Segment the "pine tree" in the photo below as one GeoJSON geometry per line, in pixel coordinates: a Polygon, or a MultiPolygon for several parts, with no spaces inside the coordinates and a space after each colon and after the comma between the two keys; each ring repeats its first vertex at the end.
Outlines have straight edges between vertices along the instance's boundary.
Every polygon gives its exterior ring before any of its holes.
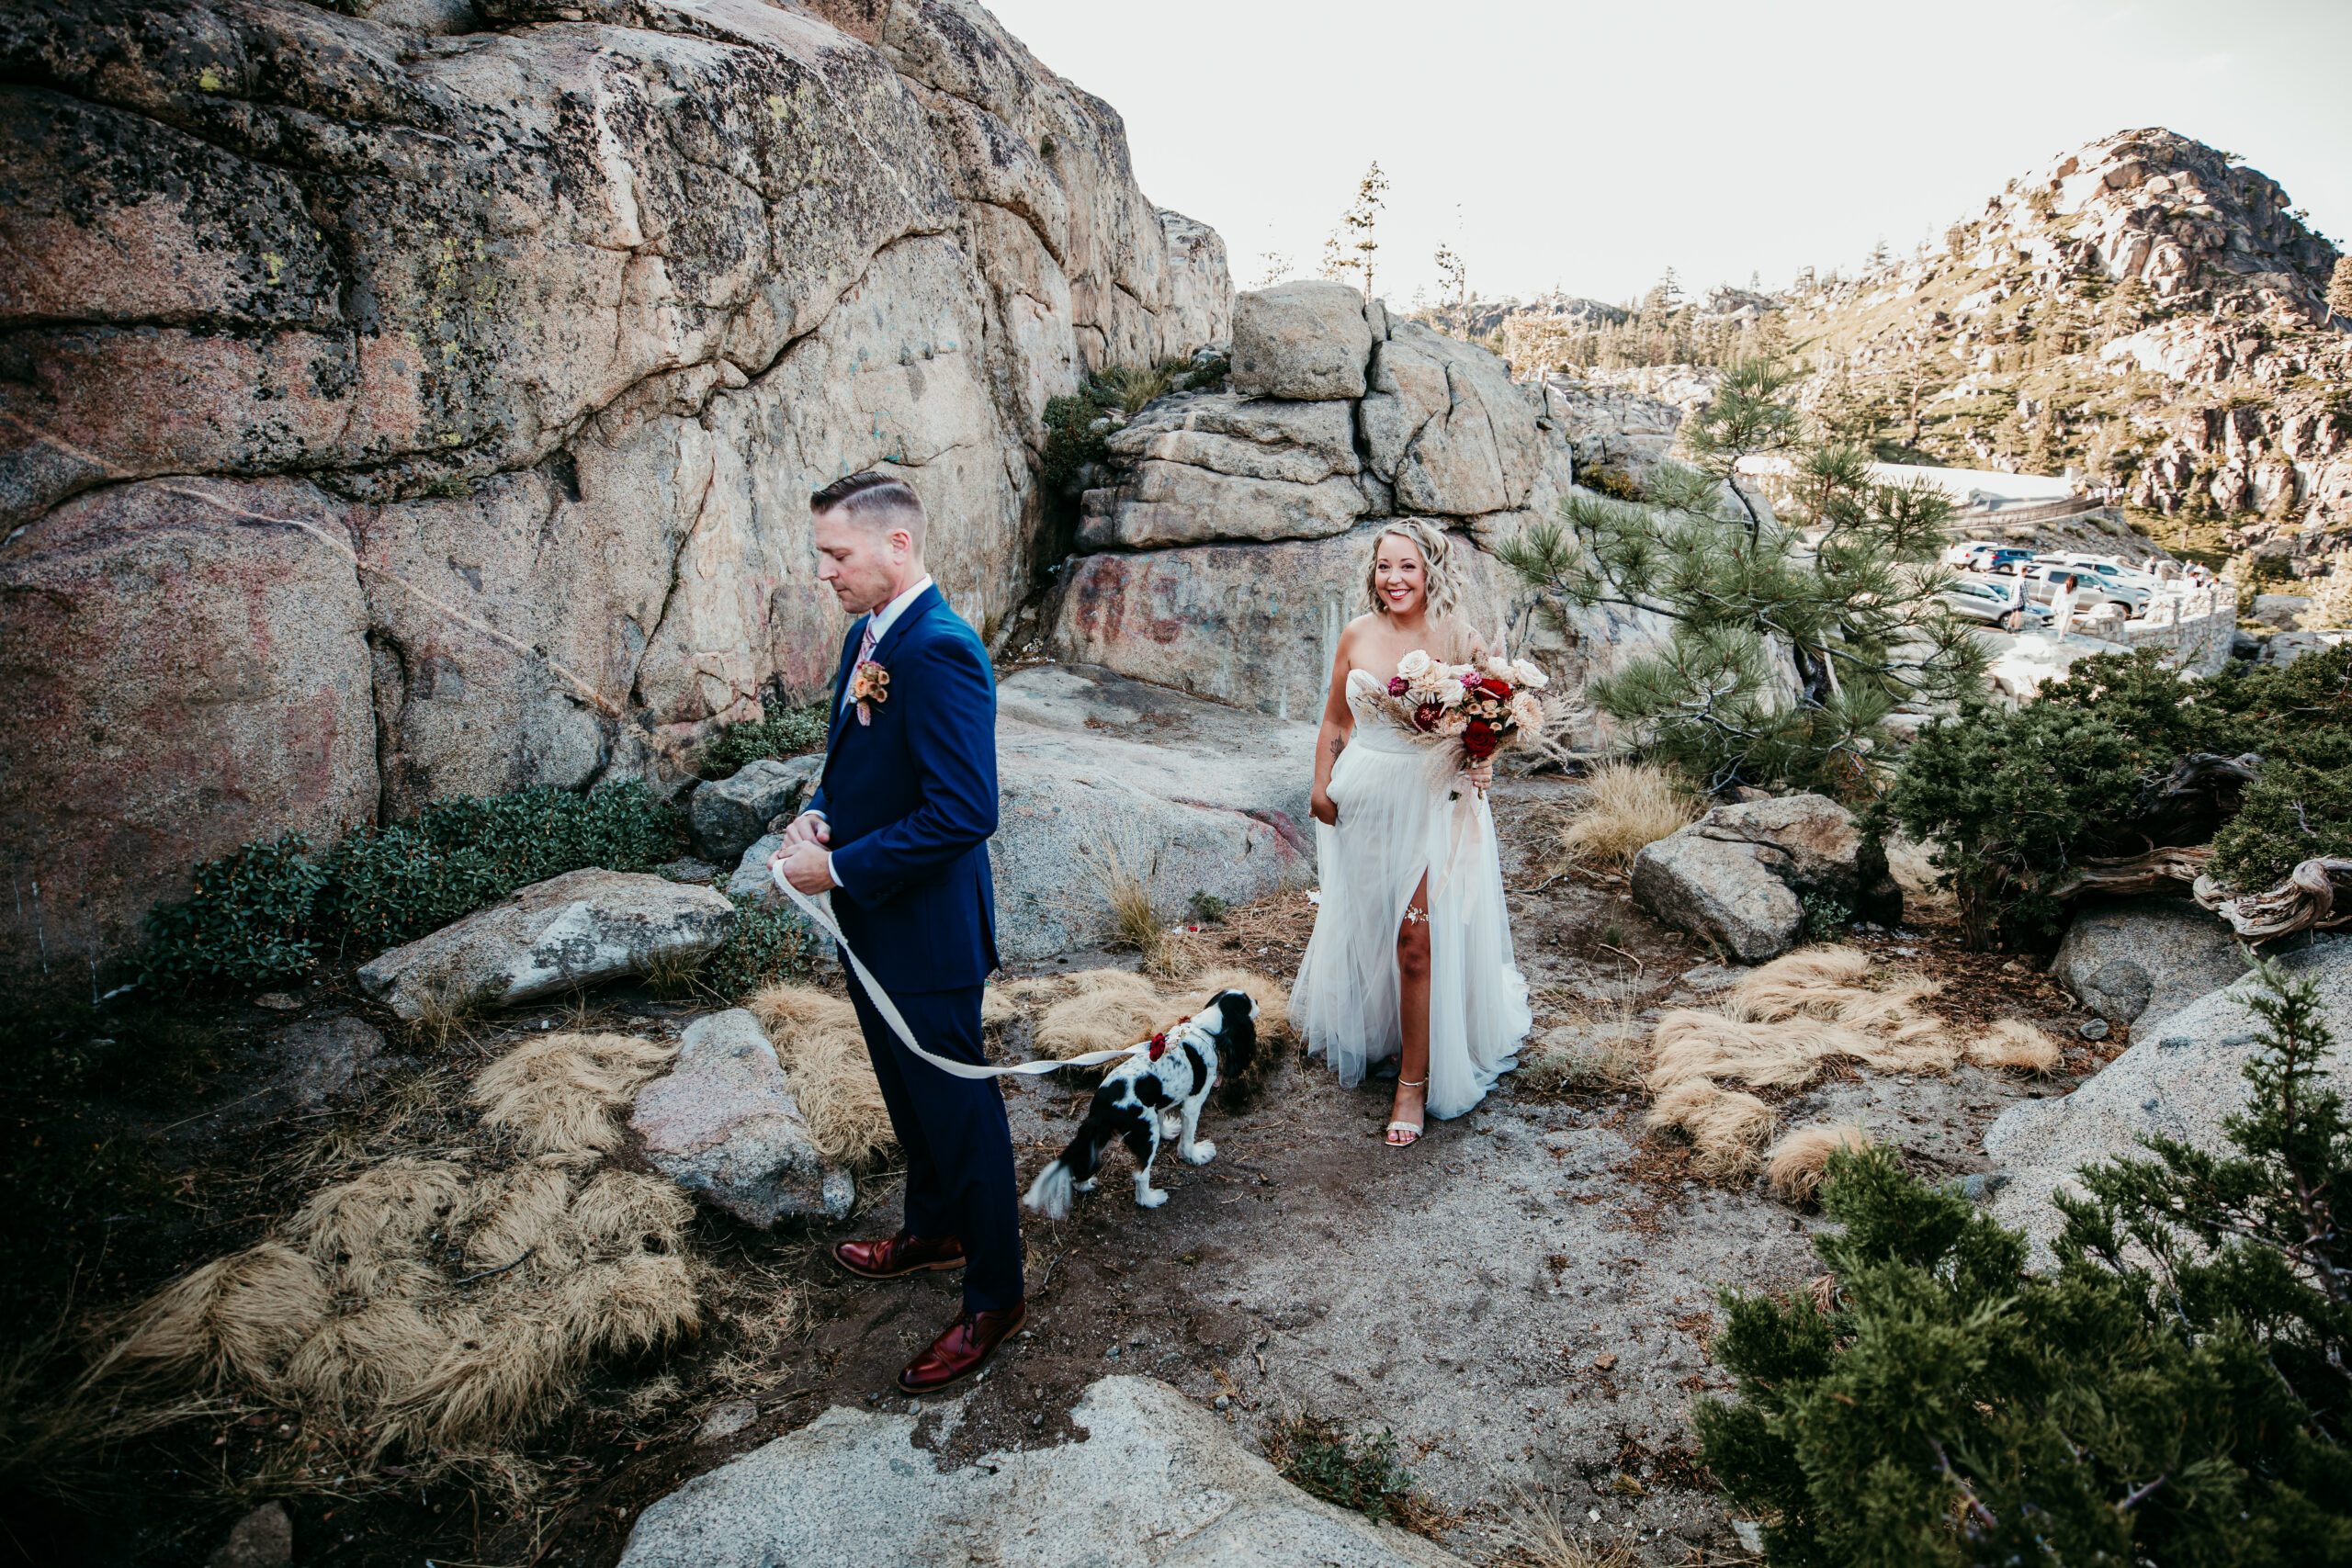
{"type": "Polygon", "coordinates": [[[1341,219],[1341,231],[1335,231],[1327,254],[1327,266],[1338,256],[1340,271],[1353,267],[1361,272],[1361,288],[1368,299],[1373,294],[1374,258],[1379,247],[1376,233],[1378,214],[1385,207],[1385,195],[1390,186],[1375,159],[1362,180],[1354,200],[1341,219]],[[1347,237],[1344,242],[1340,238],[1342,230],[1347,237]]]}
{"type": "Polygon", "coordinates": [[[1434,259],[1440,280],[1440,305],[1455,312],[1464,332],[1467,332],[1469,293],[1466,282],[1466,265],[1458,254],[1443,242],[1437,246],[1434,259]]]}
{"type": "Polygon", "coordinates": [[[1736,1505],[1764,1517],[1767,1562],[1806,1565],[2082,1563],[2233,1564],[2247,1568],[2352,1562],[2352,1246],[2340,1219],[2352,1201],[2352,1128],[2322,1071],[2332,1044],[2313,983],[2263,961],[2250,1009],[2259,1025],[2246,1110],[2223,1122],[2233,1150],[2216,1154],[2150,1138],[2150,1155],[2081,1171],[2087,1200],[2057,1200],[2066,1217],[2054,1273],[2027,1273],[2027,1246],[1950,1188],[1929,1189],[1883,1148],[1833,1156],[1823,1206],[1844,1228],[1814,1243],[1835,1274],[1831,1309],[1727,1292],[1713,1354],[1738,1377],[1739,1404],[1702,1401],[1693,1413],[1708,1466],[1736,1505]]]}
{"type": "Polygon", "coordinates": [[[1652,611],[1672,624],[1668,646],[1591,683],[1590,700],[1717,790],[1735,783],[1792,783],[1866,795],[1876,789],[1885,716],[1909,698],[1955,698],[1976,688],[1986,656],[1941,604],[1935,558],[1952,502],[1928,485],[1887,486],[1871,480],[1867,454],[1852,446],[1807,444],[1788,393],[1799,372],[1773,359],[1747,359],[1730,368],[1713,401],[1685,426],[1689,465],[1661,464],[1645,479],[1645,501],[1628,503],[1577,491],[1562,502],[1559,518],[1535,524],[1498,553],[1557,615],[1603,604],[1652,611]],[[1783,458],[1791,517],[1777,519],[1747,481],[1732,482],[1746,458],[1783,458]],[[1776,648],[1795,660],[1802,690],[1787,701],[1773,672],[1776,648]]]}

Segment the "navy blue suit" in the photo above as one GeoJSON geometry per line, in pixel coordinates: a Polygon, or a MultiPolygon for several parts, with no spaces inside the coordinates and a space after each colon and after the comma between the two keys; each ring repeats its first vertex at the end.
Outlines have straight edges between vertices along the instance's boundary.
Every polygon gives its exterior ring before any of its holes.
{"type": "MultiPolygon", "coordinates": [[[[982,1065],[981,987],[997,964],[988,840],[998,823],[993,673],[983,644],[933,586],[895,618],[870,657],[890,672],[887,700],[870,705],[870,726],[842,705],[866,621],[853,624],[843,645],[826,764],[808,807],[825,815],[835,877],[832,908],[843,934],[928,1051],[982,1065]]],[[[1015,1165],[1001,1094],[995,1081],[956,1078],[909,1053],[876,1010],[853,972],[847,983],[906,1162],[905,1229],[921,1237],[957,1236],[966,1247],[965,1305],[974,1311],[1007,1310],[1023,1299],[1015,1165]]]]}

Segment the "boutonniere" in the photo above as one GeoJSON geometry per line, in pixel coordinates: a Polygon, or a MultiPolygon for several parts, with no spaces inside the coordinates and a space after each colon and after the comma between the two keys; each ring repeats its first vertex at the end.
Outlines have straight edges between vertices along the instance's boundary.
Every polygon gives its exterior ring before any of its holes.
{"type": "Polygon", "coordinates": [[[886,702],[888,694],[889,671],[880,663],[869,660],[860,661],[854,670],[849,687],[849,694],[855,703],[858,721],[864,727],[872,723],[871,705],[886,702]]]}

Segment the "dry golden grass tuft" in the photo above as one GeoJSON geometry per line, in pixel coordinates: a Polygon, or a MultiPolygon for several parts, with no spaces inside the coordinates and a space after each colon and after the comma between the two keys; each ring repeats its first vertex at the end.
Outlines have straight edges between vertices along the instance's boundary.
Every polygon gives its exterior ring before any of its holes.
{"type": "Polygon", "coordinates": [[[1117,845],[1105,839],[1096,841],[1090,863],[1110,912],[1111,929],[1108,937],[1114,946],[1135,951],[1141,956],[1144,970],[1161,974],[1168,968],[1167,927],[1153,906],[1150,881],[1134,869],[1117,845]]]}
{"type": "Polygon", "coordinates": [[[2044,1032],[2030,1022],[2013,1019],[1996,1021],[1984,1035],[1966,1048],[1968,1059],[1981,1067],[2010,1069],[2045,1076],[2057,1072],[2063,1061],[2063,1047],[2044,1032]]]}
{"type": "Polygon", "coordinates": [[[1633,1549],[1621,1543],[1601,1541],[1572,1532],[1562,1521],[1555,1502],[1549,1496],[1530,1494],[1514,1485],[1516,1507],[1510,1522],[1512,1543],[1520,1557],[1534,1568],[1636,1568],[1641,1560],[1633,1549]]]}
{"type": "Polygon", "coordinates": [[[1701,814],[1698,801],[1662,769],[1651,763],[1611,762],[1598,765],[1586,779],[1587,797],[1568,817],[1557,834],[1560,852],[1574,859],[1620,869],[1628,866],[1641,849],[1679,830],[1701,814]]]}
{"type": "Polygon", "coordinates": [[[775,1046],[819,1149],[831,1160],[854,1167],[866,1167],[897,1145],[853,1004],[811,987],[778,984],[762,988],[747,1003],[775,1046]]]}
{"type": "Polygon", "coordinates": [[[618,1034],[562,1033],[547,1036],[515,1048],[479,1074],[470,1097],[486,1125],[512,1130],[526,1154],[606,1152],[619,1145],[622,1134],[614,1113],[630,1102],[636,1090],[675,1055],[676,1047],[618,1034]]]}
{"type": "MultiPolygon", "coordinates": [[[[1859,949],[1831,946],[1802,949],[1750,972],[1714,1008],[1670,1010],[1656,1024],[1645,1086],[1654,1097],[1647,1125],[1682,1128],[1700,1149],[1702,1164],[1722,1175],[1754,1169],[1770,1128],[1770,1112],[1756,1097],[1724,1090],[1729,1082],[1758,1089],[1793,1089],[1811,1083],[1833,1060],[1849,1060],[1888,1073],[1946,1074],[1966,1060],[1981,1066],[2047,1073],[2063,1059],[2059,1045],[2030,1023],[2006,1020],[1963,1050],[1946,1022],[1920,1009],[1939,989],[1934,981],[1896,969],[1873,976],[1870,956],[1859,949]]],[[[1814,1151],[1806,1129],[1783,1141],[1792,1159],[1810,1150],[1826,1161],[1829,1145],[1814,1151]]],[[[1789,1182],[1772,1175],[1775,1190],[1809,1195],[1813,1188],[1792,1165],[1789,1182]]]]}
{"type": "Polygon", "coordinates": [[[1857,1123],[1844,1122],[1812,1124],[1791,1132],[1777,1142],[1766,1155],[1766,1178],[1774,1194],[1786,1203],[1802,1204],[1812,1201],[1823,1181],[1830,1156],[1841,1148],[1862,1150],[1871,1145],[1867,1132],[1857,1123]]]}
{"type": "Polygon", "coordinates": [[[467,1464],[516,1489],[529,1484],[530,1470],[496,1447],[548,1421],[576,1395],[582,1378],[600,1358],[635,1355],[698,1329],[701,1307],[683,1239],[692,1206],[670,1183],[603,1165],[597,1153],[616,1113],[673,1048],[623,1036],[568,1034],[533,1040],[481,1070],[468,1099],[481,1110],[474,1145],[441,1159],[398,1152],[315,1192],[276,1237],[199,1268],[139,1308],[100,1369],[121,1404],[151,1408],[159,1384],[253,1395],[300,1408],[361,1472],[396,1451],[417,1476],[467,1464]]]}

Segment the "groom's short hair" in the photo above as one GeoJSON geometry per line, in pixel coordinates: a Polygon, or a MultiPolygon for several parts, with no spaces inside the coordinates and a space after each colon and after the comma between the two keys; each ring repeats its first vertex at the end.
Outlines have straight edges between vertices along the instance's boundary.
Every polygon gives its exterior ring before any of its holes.
{"type": "Polygon", "coordinates": [[[809,498],[812,517],[833,512],[862,527],[883,532],[903,527],[909,534],[914,548],[920,552],[925,542],[927,517],[920,498],[906,482],[888,474],[870,470],[839,479],[813,492],[809,498]]]}

